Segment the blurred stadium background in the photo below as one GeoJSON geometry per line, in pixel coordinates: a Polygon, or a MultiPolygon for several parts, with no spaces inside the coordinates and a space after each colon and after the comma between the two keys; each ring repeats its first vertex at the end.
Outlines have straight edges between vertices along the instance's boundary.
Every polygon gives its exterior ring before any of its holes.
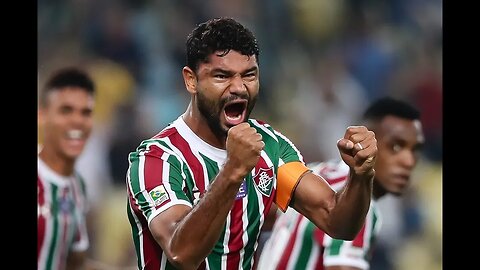
{"type": "Polygon", "coordinates": [[[184,44],[187,33],[198,23],[212,17],[226,16],[233,17],[252,28],[260,43],[261,95],[253,114],[256,118],[265,119],[292,139],[304,154],[307,161],[321,160],[338,156],[335,141],[343,135],[345,127],[354,123],[369,101],[380,96],[389,95],[412,101],[422,112],[427,144],[408,193],[401,199],[389,197],[380,199],[384,222],[371,270],[442,269],[442,259],[442,1],[438,0],[217,0],[196,1],[111,0],[38,0],[38,81],[40,87],[53,69],[68,65],[78,65],[88,69],[99,88],[94,132],[77,167],[86,176],[92,207],[90,225],[91,242],[90,259],[101,269],[135,269],[135,256],[127,219],[124,180],[127,167],[127,154],[136,147],[141,139],[153,135],[184,111],[189,98],[183,84],[181,69],[184,65],[184,44]]]}

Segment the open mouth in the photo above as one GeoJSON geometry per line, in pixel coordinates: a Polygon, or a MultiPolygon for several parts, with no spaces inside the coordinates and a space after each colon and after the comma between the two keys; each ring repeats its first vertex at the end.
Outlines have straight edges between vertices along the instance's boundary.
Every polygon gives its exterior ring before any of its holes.
{"type": "Polygon", "coordinates": [[[82,139],[83,137],[83,131],[78,129],[67,130],[67,135],[68,139],[82,139]]]}
{"type": "Polygon", "coordinates": [[[227,103],[224,108],[224,113],[227,125],[231,126],[236,125],[245,121],[247,102],[246,100],[234,100],[234,101],[227,103]]]}
{"type": "Polygon", "coordinates": [[[85,132],[79,129],[69,129],[65,134],[65,138],[67,142],[68,142],[70,146],[74,146],[75,147],[81,145],[85,142],[85,136],[86,136],[85,132]]]}

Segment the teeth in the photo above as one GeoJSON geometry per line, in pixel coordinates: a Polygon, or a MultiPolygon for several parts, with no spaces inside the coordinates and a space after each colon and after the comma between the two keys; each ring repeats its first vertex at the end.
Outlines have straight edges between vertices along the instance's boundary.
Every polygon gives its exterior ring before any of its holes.
{"type": "Polygon", "coordinates": [[[239,115],[234,117],[230,116],[227,116],[228,119],[233,120],[237,120],[241,118],[241,115],[239,115]]]}
{"type": "Polygon", "coordinates": [[[83,134],[83,131],[81,130],[76,129],[74,130],[69,130],[67,134],[68,138],[71,139],[81,139],[83,134]]]}

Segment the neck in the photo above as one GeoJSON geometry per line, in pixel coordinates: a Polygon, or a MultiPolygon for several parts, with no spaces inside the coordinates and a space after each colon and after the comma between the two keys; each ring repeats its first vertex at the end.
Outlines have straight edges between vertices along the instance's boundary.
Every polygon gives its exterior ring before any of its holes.
{"type": "Polygon", "coordinates": [[[373,183],[372,195],[375,200],[377,200],[382,197],[387,193],[385,189],[384,189],[378,184],[377,183],[375,179],[374,178],[373,183]]]}
{"type": "Polygon", "coordinates": [[[219,137],[213,132],[209,126],[207,121],[199,111],[193,107],[191,102],[186,111],[182,116],[183,119],[188,127],[198,136],[203,140],[212,146],[221,149],[226,149],[226,138],[223,136],[219,137]]]}
{"type": "Polygon", "coordinates": [[[74,159],[68,159],[60,156],[52,151],[47,150],[49,149],[43,148],[39,154],[39,156],[45,164],[57,173],[63,176],[69,176],[73,174],[75,161],[74,159]]]}

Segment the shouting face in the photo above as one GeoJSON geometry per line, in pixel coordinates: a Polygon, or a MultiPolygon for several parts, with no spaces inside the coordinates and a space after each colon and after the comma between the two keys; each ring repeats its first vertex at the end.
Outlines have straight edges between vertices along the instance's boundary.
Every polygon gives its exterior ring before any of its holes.
{"type": "Polygon", "coordinates": [[[219,137],[225,137],[229,128],[247,120],[255,104],[259,89],[259,69],[255,56],[249,56],[243,55],[235,51],[230,51],[224,55],[219,52],[211,56],[209,62],[200,64],[197,73],[197,83],[195,86],[195,96],[194,100],[199,112],[206,122],[213,133],[219,137]]]}

